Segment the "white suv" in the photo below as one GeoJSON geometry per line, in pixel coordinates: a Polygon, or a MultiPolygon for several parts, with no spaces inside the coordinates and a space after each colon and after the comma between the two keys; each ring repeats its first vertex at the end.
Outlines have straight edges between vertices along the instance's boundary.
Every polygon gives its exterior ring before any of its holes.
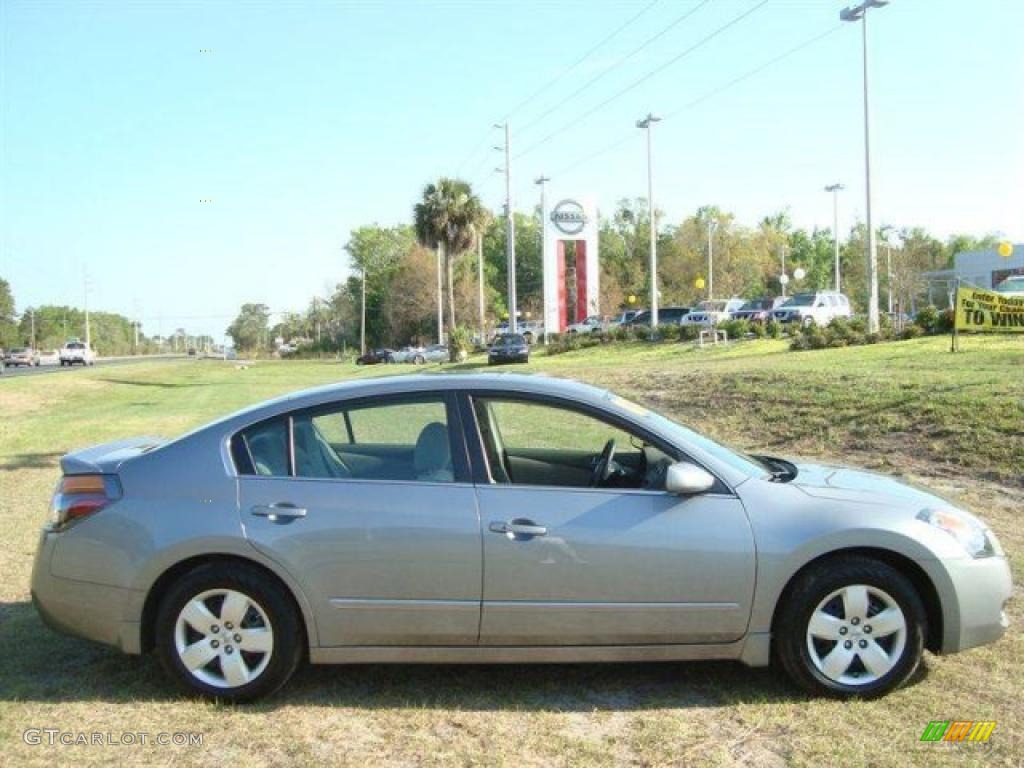
{"type": "Polygon", "coordinates": [[[696,325],[713,326],[730,319],[733,312],[737,311],[745,304],[744,300],[737,298],[726,300],[707,300],[702,302],[694,309],[680,320],[680,325],[696,325]]]}
{"type": "Polygon", "coordinates": [[[606,326],[604,318],[599,315],[594,315],[585,318],[582,322],[572,324],[567,327],[567,333],[590,333],[601,332],[605,330],[606,326]]]}
{"type": "Polygon", "coordinates": [[[825,326],[834,318],[839,317],[848,318],[852,316],[849,300],[845,295],[834,291],[819,291],[815,293],[802,293],[792,296],[771,313],[772,320],[782,323],[798,323],[802,326],[818,325],[825,326]]]}
{"type": "Polygon", "coordinates": [[[89,365],[94,365],[95,356],[92,350],[83,343],[76,340],[71,340],[60,350],[59,357],[60,366],[72,366],[76,364],[89,365]]]}

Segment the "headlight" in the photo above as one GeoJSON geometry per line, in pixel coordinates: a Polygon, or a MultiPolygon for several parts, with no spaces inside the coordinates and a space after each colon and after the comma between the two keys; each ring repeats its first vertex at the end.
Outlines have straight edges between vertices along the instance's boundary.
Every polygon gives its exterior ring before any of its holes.
{"type": "Polygon", "coordinates": [[[988,557],[995,554],[995,547],[993,539],[984,527],[974,518],[952,509],[932,509],[928,508],[922,510],[917,514],[917,518],[946,532],[955,538],[973,558],[988,557]]]}

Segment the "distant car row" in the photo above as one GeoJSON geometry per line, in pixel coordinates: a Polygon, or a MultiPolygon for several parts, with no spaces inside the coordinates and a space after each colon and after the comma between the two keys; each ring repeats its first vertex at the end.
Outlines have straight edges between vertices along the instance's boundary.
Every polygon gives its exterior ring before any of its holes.
{"type": "Polygon", "coordinates": [[[449,360],[449,351],[447,345],[435,344],[423,347],[407,346],[397,350],[386,348],[371,349],[356,359],[356,365],[404,363],[423,364],[433,362],[444,362],[449,360]]]}
{"type": "MultiPolygon", "coordinates": [[[[844,294],[833,291],[799,293],[791,297],[768,297],[746,301],[736,298],[725,300],[707,300],[694,307],[665,306],[658,309],[658,325],[713,326],[728,320],[740,319],[760,323],[770,322],[827,325],[834,317],[852,317],[852,310],[848,299],[844,294]]],[[[602,333],[617,327],[650,327],[652,316],[649,310],[629,310],[611,321],[596,315],[567,327],[567,333],[602,333]]]]}

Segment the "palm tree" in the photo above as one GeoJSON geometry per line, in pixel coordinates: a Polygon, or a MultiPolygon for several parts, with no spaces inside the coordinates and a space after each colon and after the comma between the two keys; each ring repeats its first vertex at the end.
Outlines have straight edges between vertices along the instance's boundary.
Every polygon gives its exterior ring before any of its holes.
{"type": "MultiPolygon", "coordinates": [[[[418,238],[423,245],[440,250],[446,285],[444,289],[447,299],[447,322],[449,334],[455,329],[453,274],[453,263],[465,252],[476,244],[478,234],[483,232],[486,216],[484,207],[467,182],[458,179],[442,178],[436,183],[427,184],[424,188],[421,201],[414,206],[414,227],[418,238]]],[[[456,360],[457,351],[451,343],[449,349],[452,362],[456,360]]]]}

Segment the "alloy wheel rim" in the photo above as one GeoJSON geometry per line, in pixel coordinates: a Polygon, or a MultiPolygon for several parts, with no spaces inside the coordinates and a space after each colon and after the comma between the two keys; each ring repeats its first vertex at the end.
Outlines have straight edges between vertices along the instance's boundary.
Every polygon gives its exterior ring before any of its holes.
{"type": "Polygon", "coordinates": [[[811,661],[817,670],[829,680],[847,686],[859,687],[873,684],[890,672],[902,656],[907,640],[907,622],[902,610],[892,596],[877,587],[861,584],[852,584],[833,591],[820,602],[811,615],[806,631],[806,645],[811,661]]]}
{"type": "Polygon", "coordinates": [[[252,682],[264,672],[272,657],[274,638],[273,629],[266,611],[254,600],[240,591],[224,588],[218,588],[199,593],[189,600],[180,611],[175,626],[175,646],[180,661],[192,676],[210,686],[226,689],[236,688],[252,682]]]}

